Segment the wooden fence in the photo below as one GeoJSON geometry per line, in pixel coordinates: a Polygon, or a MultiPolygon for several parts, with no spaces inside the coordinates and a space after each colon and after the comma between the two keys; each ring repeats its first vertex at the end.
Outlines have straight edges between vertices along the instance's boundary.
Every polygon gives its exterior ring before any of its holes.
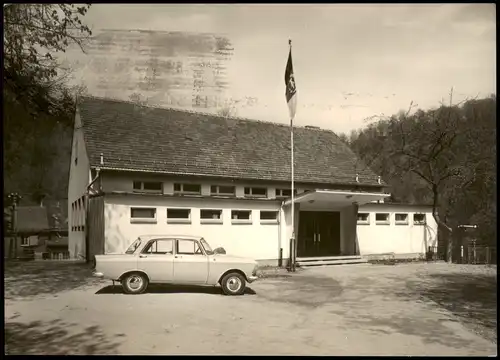
{"type": "Polygon", "coordinates": [[[496,247],[486,246],[479,246],[475,245],[477,246],[472,246],[462,247],[461,256],[461,263],[476,264],[496,264],[497,260],[496,247]]]}
{"type": "MultiPolygon", "coordinates": [[[[460,252],[456,251],[453,257],[453,263],[470,264],[497,264],[497,255],[495,246],[473,245],[463,246],[460,248],[460,252]]],[[[445,253],[445,249],[440,247],[434,246],[436,247],[429,247],[426,254],[426,261],[441,261],[446,259],[445,253]]]]}

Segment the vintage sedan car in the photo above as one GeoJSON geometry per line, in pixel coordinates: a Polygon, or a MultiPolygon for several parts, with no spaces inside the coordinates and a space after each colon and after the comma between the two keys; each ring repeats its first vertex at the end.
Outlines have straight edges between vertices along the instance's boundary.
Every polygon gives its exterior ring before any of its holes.
{"type": "Polygon", "coordinates": [[[201,237],[168,235],[139,236],[130,246],[124,254],[96,255],[94,276],[120,282],[125,292],[129,294],[139,294],[144,292],[149,284],[167,284],[221,286],[225,295],[240,295],[244,293],[247,284],[256,280],[257,261],[251,259],[226,255],[224,251],[213,251],[205,239],[201,237]]]}

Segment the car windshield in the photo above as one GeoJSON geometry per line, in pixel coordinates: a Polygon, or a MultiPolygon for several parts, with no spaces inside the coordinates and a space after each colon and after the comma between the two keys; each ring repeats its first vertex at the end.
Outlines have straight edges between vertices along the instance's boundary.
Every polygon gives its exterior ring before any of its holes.
{"type": "Polygon", "coordinates": [[[137,249],[140,246],[141,242],[141,241],[138,237],[138,239],[134,241],[126,251],[125,253],[128,254],[133,254],[137,249]]]}
{"type": "Polygon", "coordinates": [[[204,248],[207,255],[213,255],[214,253],[210,246],[206,241],[206,240],[202,238],[200,241],[203,247],[204,248]]]}

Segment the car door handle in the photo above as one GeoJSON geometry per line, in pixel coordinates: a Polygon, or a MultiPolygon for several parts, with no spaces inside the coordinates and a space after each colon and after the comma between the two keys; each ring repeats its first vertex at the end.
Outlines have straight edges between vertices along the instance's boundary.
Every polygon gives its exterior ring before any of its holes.
{"type": "Polygon", "coordinates": [[[138,256],[141,258],[147,258],[147,255],[144,255],[142,254],[138,256]]]}

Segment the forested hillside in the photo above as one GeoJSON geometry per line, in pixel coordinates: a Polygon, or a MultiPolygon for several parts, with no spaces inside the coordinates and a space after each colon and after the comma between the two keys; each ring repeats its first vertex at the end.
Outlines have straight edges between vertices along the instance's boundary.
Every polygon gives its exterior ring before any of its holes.
{"type": "Polygon", "coordinates": [[[440,224],[441,233],[445,238],[460,224],[477,224],[481,242],[491,244],[496,242],[496,95],[487,98],[470,100],[454,106],[443,105],[436,109],[413,111],[411,105],[409,110],[371,124],[363,129],[341,136],[361,158],[391,186],[392,201],[401,202],[434,204],[435,216],[440,224]]]}
{"type": "Polygon", "coordinates": [[[61,67],[56,58],[57,54],[63,53],[72,44],[82,47],[92,33],[82,21],[90,5],[60,4],[9,4],[4,7],[4,47],[3,102],[4,146],[3,150],[4,170],[4,202],[7,206],[6,195],[11,192],[18,192],[23,198],[22,202],[40,203],[44,199],[66,199],[72,129],[75,105],[75,96],[81,89],[69,86],[67,82],[70,71],[61,67]]]}

